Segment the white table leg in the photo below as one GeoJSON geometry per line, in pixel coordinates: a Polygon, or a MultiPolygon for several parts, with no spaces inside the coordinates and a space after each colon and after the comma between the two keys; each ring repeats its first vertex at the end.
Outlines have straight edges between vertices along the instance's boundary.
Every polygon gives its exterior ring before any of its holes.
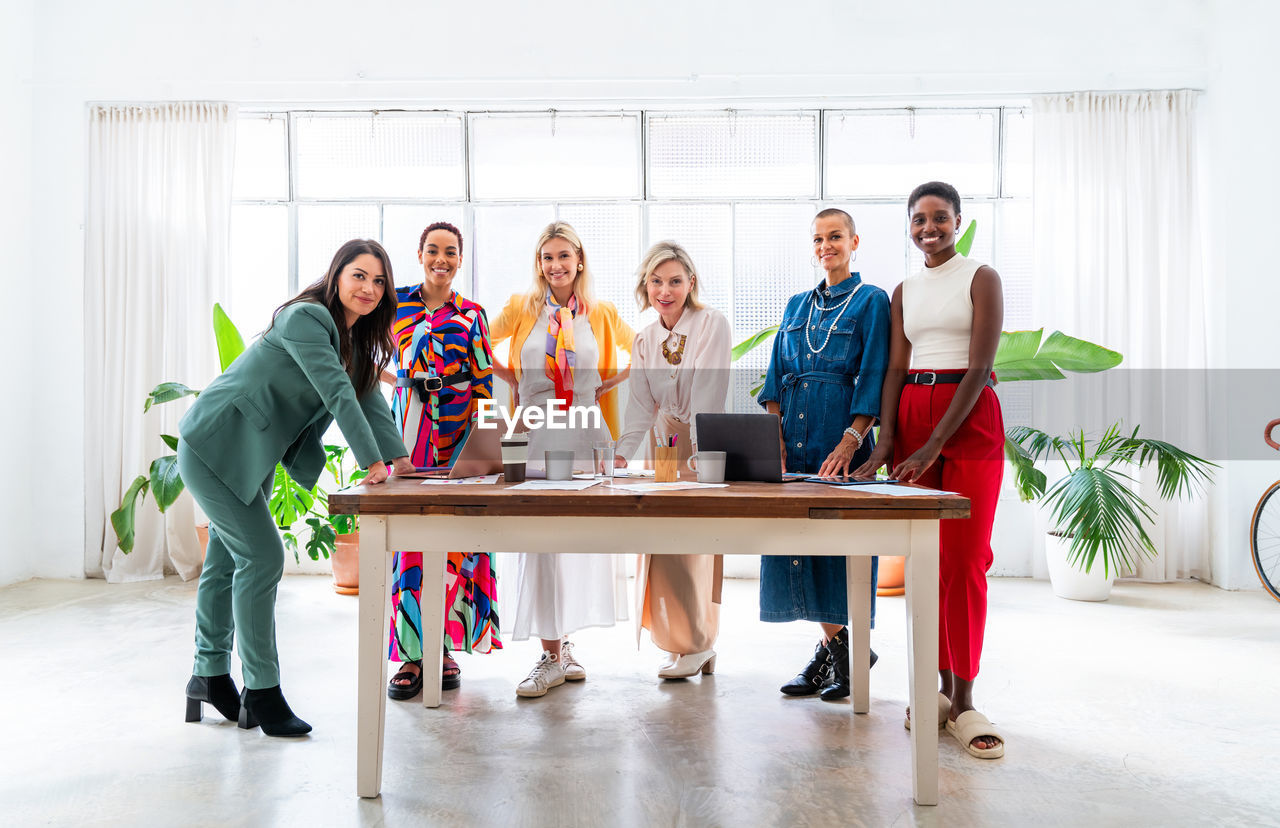
{"type": "Polygon", "coordinates": [[[852,713],[868,713],[870,700],[869,685],[871,587],[871,557],[862,555],[846,557],[848,607],[850,612],[849,631],[852,713]]]}
{"type": "Polygon", "coordinates": [[[421,623],[423,670],[423,707],[434,708],[440,706],[442,694],[442,654],[444,623],[445,579],[447,552],[422,552],[422,586],[419,606],[421,623]]]}
{"type": "Polygon", "coordinates": [[[360,546],[360,587],[358,615],[357,690],[357,792],[359,797],[377,797],[381,786],[386,696],[385,692],[387,660],[385,650],[388,625],[389,589],[386,576],[390,552],[387,547],[386,520],[375,516],[363,515],[361,519],[360,546]]]}
{"type": "MultiPolygon", "coordinates": [[[[939,522],[930,520],[915,520],[911,522],[911,536],[905,574],[907,633],[909,660],[910,705],[914,722],[931,721],[936,708],[939,616],[939,522]]],[[[914,801],[920,805],[936,805],[938,801],[938,729],[916,726],[911,729],[911,744],[914,801]]]]}

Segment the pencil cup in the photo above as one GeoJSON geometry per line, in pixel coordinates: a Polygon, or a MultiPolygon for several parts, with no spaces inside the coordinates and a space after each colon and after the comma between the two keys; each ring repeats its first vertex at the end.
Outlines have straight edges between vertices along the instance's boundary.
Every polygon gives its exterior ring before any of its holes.
{"type": "Polygon", "coordinates": [[[672,446],[655,446],[655,482],[676,482],[678,473],[678,447],[672,446]]]}

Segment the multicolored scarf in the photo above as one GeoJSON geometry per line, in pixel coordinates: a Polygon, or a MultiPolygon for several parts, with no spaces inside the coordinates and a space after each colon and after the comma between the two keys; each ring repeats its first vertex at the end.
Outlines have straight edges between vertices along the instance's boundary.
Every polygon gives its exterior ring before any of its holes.
{"type": "Polygon", "coordinates": [[[579,312],[586,312],[585,305],[580,305],[576,294],[571,296],[565,306],[557,304],[552,293],[548,291],[546,301],[550,311],[546,340],[546,376],[554,382],[556,399],[562,399],[566,407],[573,405],[574,375],[576,359],[573,331],[573,320],[579,312]]]}

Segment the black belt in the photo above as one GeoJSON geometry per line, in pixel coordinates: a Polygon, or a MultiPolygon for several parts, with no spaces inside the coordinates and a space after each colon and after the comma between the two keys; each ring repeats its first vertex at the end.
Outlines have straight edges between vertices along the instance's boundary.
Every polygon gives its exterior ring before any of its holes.
{"type": "MultiPolygon", "coordinates": [[[[954,372],[942,373],[930,371],[923,371],[908,374],[905,380],[905,384],[932,386],[939,384],[959,384],[965,376],[965,372],[954,372]]],[[[994,378],[988,377],[986,387],[994,387],[996,383],[994,378]]]]}
{"type": "Polygon", "coordinates": [[[471,382],[472,374],[468,371],[463,371],[446,377],[433,376],[425,377],[396,377],[396,387],[411,387],[417,390],[420,400],[424,403],[428,402],[430,393],[437,392],[446,386],[452,386],[471,382]]]}

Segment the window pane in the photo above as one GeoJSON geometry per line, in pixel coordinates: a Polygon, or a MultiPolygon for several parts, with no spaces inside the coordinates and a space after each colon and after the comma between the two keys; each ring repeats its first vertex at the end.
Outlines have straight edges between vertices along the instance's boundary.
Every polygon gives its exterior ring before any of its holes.
{"type": "MultiPolygon", "coordinates": [[[[735,344],[765,328],[779,324],[787,301],[793,294],[811,288],[821,278],[813,266],[810,227],[815,211],[812,204],[738,204],[735,210],[734,249],[733,340],[735,344]]],[[[750,392],[767,368],[772,341],[756,348],[736,363],[730,390],[731,410],[747,413],[756,413],[762,410],[750,392]]]]}
{"type": "Polygon", "coordinates": [[[231,210],[230,273],[230,295],[218,299],[247,342],[268,326],[273,310],[290,297],[288,261],[288,207],[281,205],[233,205],[231,210]]]}
{"type": "Polygon", "coordinates": [[[625,321],[634,327],[638,321],[639,314],[633,292],[635,280],[633,276],[640,254],[640,206],[630,204],[561,204],[558,209],[559,219],[572,225],[581,237],[592,272],[594,292],[598,299],[606,300],[614,304],[625,321]]]}
{"type": "Polygon", "coordinates": [[[241,116],[237,121],[233,200],[288,200],[286,121],[284,116],[241,116]]]}
{"type": "Polygon", "coordinates": [[[634,198],[640,196],[640,137],[638,114],[588,115],[554,113],[534,114],[472,115],[471,123],[473,162],[472,198],[484,199],[634,198]]]}
{"type": "Polygon", "coordinates": [[[817,114],[812,112],[755,114],[723,112],[687,114],[654,114],[649,116],[648,148],[649,158],[648,182],[650,198],[764,198],[791,197],[811,198],[816,196],[817,142],[817,114]]]}
{"type": "Polygon", "coordinates": [[[512,295],[525,293],[531,287],[535,257],[534,245],[541,230],[554,219],[554,207],[550,204],[512,206],[475,206],[474,211],[475,230],[474,263],[475,299],[485,308],[491,320],[496,318],[512,295]]]}
{"type": "MultiPolygon", "coordinates": [[[[721,311],[732,323],[733,317],[732,297],[734,292],[733,222],[731,206],[726,204],[654,204],[649,207],[647,247],[659,241],[668,240],[681,244],[689,253],[699,276],[699,300],[721,311]]],[[[646,311],[645,323],[656,318],[656,312],[646,311]]]]}
{"type": "Polygon", "coordinates": [[[343,243],[356,238],[379,239],[378,208],[373,205],[300,205],[297,209],[298,237],[298,288],[305,287],[324,276],[337,250],[343,243]]]}
{"type": "Polygon", "coordinates": [[[941,180],[956,186],[963,198],[994,195],[997,117],[995,110],[901,110],[897,111],[851,111],[827,113],[825,124],[826,197],[888,197],[904,199],[914,187],[929,180],[941,180]]]}
{"type": "Polygon", "coordinates": [[[1004,296],[1004,330],[1032,329],[1040,326],[1032,316],[1033,264],[1032,239],[1032,203],[1030,199],[1000,202],[996,209],[997,222],[995,255],[992,264],[1000,275],[1004,296]]]}
{"type": "Polygon", "coordinates": [[[452,199],[465,197],[463,127],[460,115],[416,113],[308,113],[295,116],[297,192],[298,198],[417,198],[452,199]]]}
{"type": "Polygon", "coordinates": [[[435,205],[386,205],[383,210],[382,242],[391,259],[396,285],[401,286],[420,283],[424,277],[421,265],[417,258],[418,244],[424,230],[429,224],[439,221],[450,222],[463,233],[463,257],[452,287],[465,297],[471,298],[472,286],[470,263],[475,251],[465,221],[465,205],[456,203],[435,205]]]}
{"type": "Polygon", "coordinates": [[[908,245],[906,209],[901,201],[879,204],[832,204],[844,210],[854,218],[859,244],[851,269],[859,273],[866,283],[880,287],[890,295],[907,274],[908,245]]]}
{"type": "Polygon", "coordinates": [[[1004,146],[1003,195],[1007,197],[1031,196],[1032,192],[1032,128],[1030,111],[1026,109],[1006,109],[1005,114],[1005,127],[1004,146]]]}

